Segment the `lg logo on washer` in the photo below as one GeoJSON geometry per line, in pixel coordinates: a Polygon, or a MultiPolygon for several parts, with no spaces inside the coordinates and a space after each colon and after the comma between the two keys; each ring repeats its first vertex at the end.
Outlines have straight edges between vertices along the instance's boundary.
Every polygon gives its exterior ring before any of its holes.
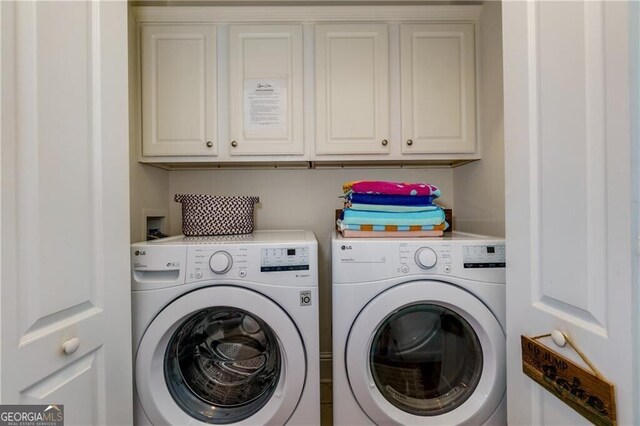
{"type": "Polygon", "coordinates": [[[342,245],[341,248],[343,251],[346,250],[352,250],[352,246],[342,245]]]}

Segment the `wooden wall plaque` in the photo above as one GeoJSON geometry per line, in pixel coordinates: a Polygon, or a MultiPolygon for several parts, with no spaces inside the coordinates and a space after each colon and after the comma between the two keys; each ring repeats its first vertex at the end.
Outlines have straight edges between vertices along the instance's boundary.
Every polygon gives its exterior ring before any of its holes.
{"type": "Polygon", "coordinates": [[[530,338],[521,335],[522,359],[523,372],[595,425],[616,425],[616,416],[614,386],[592,372],[583,368],[572,361],[530,338]]]}

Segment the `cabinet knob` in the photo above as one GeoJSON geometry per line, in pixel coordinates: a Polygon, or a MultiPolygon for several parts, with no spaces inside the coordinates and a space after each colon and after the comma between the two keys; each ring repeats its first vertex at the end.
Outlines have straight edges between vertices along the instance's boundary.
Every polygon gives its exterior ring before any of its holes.
{"type": "Polygon", "coordinates": [[[231,146],[233,147],[237,147],[238,144],[237,141],[236,142],[235,140],[231,142],[231,146]]]}
{"type": "Polygon", "coordinates": [[[211,141],[207,141],[206,144],[207,147],[209,148],[213,147],[213,142],[211,141]]]}
{"type": "Polygon", "coordinates": [[[407,145],[409,146],[413,145],[413,143],[412,139],[408,139],[406,142],[407,145]]]}
{"type": "Polygon", "coordinates": [[[62,349],[65,354],[68,355],[72,354],[77,351],[80,345],[80,340],[76,337],[75,337],[65,341],[62,345],[62,349]]]}
{"type": "Polygon", "coordinates": [[[387,146],[388,144],[388,140],[384,139],[383,141],[382,139],[382,143],[381,141],[382,146],[387,146]]]}

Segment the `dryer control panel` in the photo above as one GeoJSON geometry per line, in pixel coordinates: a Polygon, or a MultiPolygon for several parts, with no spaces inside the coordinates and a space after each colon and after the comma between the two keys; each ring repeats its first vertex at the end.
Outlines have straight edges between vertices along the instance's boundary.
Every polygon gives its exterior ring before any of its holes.
{"type": "Polygon", "coordinates": [[[372,239],[368,240],[362,239],[334,238],[332,254],[334,283],[349,283],[376,281],[398,277],[439,275],[478,280],[489,282],[503,283],[505,275],[506,253],[504,240],[498,239],[372,239]]]}
{"type": "Polygon", "coordinates": [[[463,264],[464,268],[504,268],[506,265],[506,252],[504,244],[495,244],[491,245],[463,245],[463,264]]]}

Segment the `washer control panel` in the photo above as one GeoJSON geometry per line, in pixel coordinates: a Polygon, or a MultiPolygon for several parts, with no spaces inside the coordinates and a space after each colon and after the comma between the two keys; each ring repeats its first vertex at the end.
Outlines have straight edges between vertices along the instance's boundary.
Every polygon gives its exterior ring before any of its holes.
{"type": "Polygon", "coordinates": [[[246,276],[246,271],[248,267],[248,249],[246,246],[236,247],[224,247],[206,246],[194,246],[189,248],[189,255],[187,261],[187,281],[208,279],[225,276],[226,277],[236,277],[241,278],[246,276]]]}
{"type": "Polygon", "coordinates": [[[465,269],[490,268],[504,268],[506,265],[506,252],[504,244],[498,244],[494,245],[463,245],[463,265],[465,269]]]}
{"type": "Polygon", "coordinates": [[[260,272],[298,271],[309,270],[309,249],[306,247],[281,247],[277,248],[261,248],[261,261],[260,272]]]}
{"type": "Polygon", "coordinates": [[[299,244],[275,245],[260,246],[250,245],[195,245],[188,248],[186,275],[186,282],[226,279],[237,279],[260,282],[280,284],[291,282],[298,284],[316,279],[317,269],[311,262],[316,255],[314,247],[299,244]]]}

